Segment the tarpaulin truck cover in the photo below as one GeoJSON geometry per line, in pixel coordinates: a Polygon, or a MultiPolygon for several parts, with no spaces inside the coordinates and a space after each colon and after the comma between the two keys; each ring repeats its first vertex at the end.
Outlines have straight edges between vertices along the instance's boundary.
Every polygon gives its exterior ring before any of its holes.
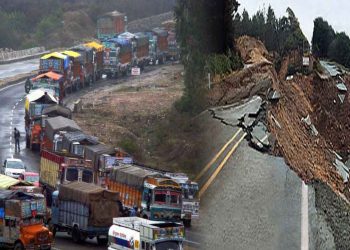
{"type": "Polygon", "coordinates": [[[136,165],[130,165],[126,164],[118,167],[111,172],[110,175],[110,180],[122,183],[140,189],[142,188],[144,181],[147,177],[156,177],[161,176],[161,173],[153,170],[146,169],[136,165]]]}
{"type": "Polygon", "coordinates": [[[57,116],[59,117],[50,118],[46,120],[45,135],[52,141],[54,138],[55,133],[56,133],[59,131],[80,131],[81,129],[74,121],[61,116],[57,116]]]}
{"type": "MultiPolygon", "coordinates": [[[[72,183],[64,184],[60,185],[59,190],[59,194],[58,196],[60,201],[64,201],[77,202],[89,207],[89,224],[93,226],[107,226],[109,227],[112,223],[114,217],[119,217],[119,193],[110,191],[102,188],[94,184],[82,182],[70,182],[72,183]]],[[[73,213],[75,211],[69,211],[73,213]]]]}
{"type": "Polygon", "coordinates": [[[84,158],[92,161],[92,164],[94,168],[94,170],[98,170],[99,166],[99,158],[102,154],[106,154],[111,155],[116,153],[116,150],[112,147],[100,143],[96,145],[86,146],[84,152],[85,156],[84,158]]]}

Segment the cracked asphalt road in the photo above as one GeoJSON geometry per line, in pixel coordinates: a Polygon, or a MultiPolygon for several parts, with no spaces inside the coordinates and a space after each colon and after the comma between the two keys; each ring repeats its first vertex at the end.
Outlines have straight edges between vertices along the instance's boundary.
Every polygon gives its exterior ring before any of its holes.
{"type": "MultiPolygon", "coordinates": [[[[245,139],[230,158],[225,166],[201,198],[201,219],[198,226],[202,238],[201,243],[201,249],[301,249],[301,221],[302,211],[301,207],[302,195],[302,182],[299,178],[286,164],[283,159],[261,153],[250,147],[245,139]]],[[[238,128],[232,125],[232,121],[236,120],[240,111],[247,108],[246,106],[236,108],[220,109],[220,116],[230,120],[230,125],[225,125],[222,121],[214,118],[208,111],[202,121],[207,121],[208,131],[215,131],[215,139],[209,142],[215,146],[207,146],[211,150],[206,153],[208,163],[221,146],[225,144],[238,128]]],[[[303,225],[308,227],[308,222],[303,225]]]]}

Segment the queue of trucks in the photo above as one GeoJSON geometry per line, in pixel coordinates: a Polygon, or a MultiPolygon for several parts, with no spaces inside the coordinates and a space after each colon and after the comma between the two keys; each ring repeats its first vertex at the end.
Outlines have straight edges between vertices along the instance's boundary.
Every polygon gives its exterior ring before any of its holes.
{"type": "MultiPolygon", "coordinates": [[[[133,66],[142,69],[149,64],[163,63],[168,59],[178,59],[178,52],[174,34],[170,28],[157,28],[147,32],[129,33],[126,29],[126,16],[117,12],[110,12],[98,19],[98,34],[99,42],[94,41],[75,46],[67,50],[50,53],[41,57],[38,75],[26,81],[25,116],[26,146],[32,149],[36,148],[40,150],[40,186],[45,197],[46,214],[42,216],[40,224],[43,228],[43,221],[49,227],[54,236],[57,231],[64,231],[71,235],[74,242],[81,242],[88,238],[96,237],[99,244],[104,244],[109,240],[109,249],[125,249],[123,244],[134,244],[132,249],[163,249],[159,246],[170,244],[175,249],[182,249],[182,242],[184,238],[184,229],[182,225],[190,226],[192,218],[198,217],[199,202],[197,198],[198,184],[189,180],[185,174],[167,173],[135,163],[132,157],[122,150],[99,142],[98,138],[86,135],[72,119],[71,111],[62,105],[65,97],[72,92],[90,85],[104,76],[110,78],[129,74],[133,66]],[[103,207],[106,213],[102,214],[98,212],[98,207],[103,207]],[[115,233],[123,227],[122,233],[115,233]],[[129,240],[130,235],[135,238],[129,240]]],[[[27,190],[11,190],[18,192],[27,190]]],[[[23,246],[28,243],[21,241],[23,246]]]]}

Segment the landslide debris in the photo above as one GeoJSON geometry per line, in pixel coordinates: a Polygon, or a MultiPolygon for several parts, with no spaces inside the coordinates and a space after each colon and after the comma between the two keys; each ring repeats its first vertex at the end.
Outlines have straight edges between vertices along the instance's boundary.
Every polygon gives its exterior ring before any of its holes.
{"type": "Polygon", "coordinates": [[[231,104],[255,95],[265,95],[266,91],[271,87],[274,82],[278,81],[277,75],[271,62],[272,58],[261,41],[251,37],[245,36],[236,39],[236,46],[238,51],[241,56],[245,66],[242,70],[233,73],[225,77],[221,81],[214,85],[208,95],[209,103],[212,106],[217,106],[231,104]]]}
{"type": "MultiPolygon", "coordinates": [[[[347,92],[342,104],[338,96],[339,92],[336,87],[337,80],[322,81],[315,73],[308,76],[296,75],[290,80],[285,80],[289,66],[300,67],[297,63],[301,57],[294,51],[282,59],[279,75],[274,66],[270,63],[271,57],[262,43],[256,39],[245,36],[236,40],[236,46],[245,64],[245,68],[226,77],[212,87],[208,95],[210,105],[215,106],[232,104],[254,95],[259,95],[265,100],[277,93],[279,97],[277,101],[267,101],[265,121],[269,131],[273,135],[274,143],[270,152],[277,155],[282,155],[291,168],[305,181],[319,180],[329,185],[336,193],[343,193],[345,189],[344,181],[334,164],[335,156],[332,150],[338,152],[346,160],[349,153],[350,137],[347,132],[350,126],[350,104],[347,92]],[[271,89],[278,92],[271,92],[271,89]]],[[[346,85],[350,89],[348,77],[345,77],[346,85]]]]}
{"type": "Polygon", "coordinates": [[[236,47],[243,61],[247,64],[255,64],[264,62],[266,63],[270,63],[271,65],[272,57],[269,53],[264,45],[261,41],[249,36],[242,36],[237,39],[236,43],[236,47]]]}

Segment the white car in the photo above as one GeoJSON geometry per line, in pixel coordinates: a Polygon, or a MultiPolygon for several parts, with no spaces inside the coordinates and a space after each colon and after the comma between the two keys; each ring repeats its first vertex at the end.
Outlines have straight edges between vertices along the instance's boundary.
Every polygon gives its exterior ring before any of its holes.
{"type": "Polygon", "coordinates": [[[20,175],[26,171],[26,168],[22,160],[13,158],[9,158],[4,161],[2,172],[2,173],[6,175],[14,178],[18,178],[20,175]]]}

